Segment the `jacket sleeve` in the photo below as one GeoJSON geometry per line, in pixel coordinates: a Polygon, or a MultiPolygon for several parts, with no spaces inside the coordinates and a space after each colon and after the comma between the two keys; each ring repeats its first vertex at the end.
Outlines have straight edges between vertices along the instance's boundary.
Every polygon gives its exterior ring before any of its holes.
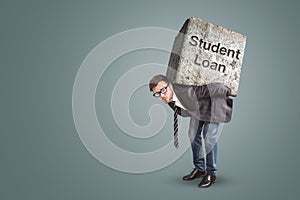
{"type": "Polygon", "coordinates": [[[196,94],[197,98],[202,98],[219,97],[227,97],[231,95],[231,89],[223,84],[221,83],[212,83],[210,84],[209,84],[201,86],[193,86],[196,94]]]}

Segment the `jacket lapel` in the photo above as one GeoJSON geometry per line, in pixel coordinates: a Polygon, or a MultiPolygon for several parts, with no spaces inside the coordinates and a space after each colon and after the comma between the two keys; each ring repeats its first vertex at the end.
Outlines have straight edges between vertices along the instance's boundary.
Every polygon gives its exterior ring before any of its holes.
{"type": "Polygon", "coordinates": [[[198,110],[198,102],[197,98],[195,94],[195,92],[192,86],[175,84],[172,84],[173,88],[174,91],[177,97],[181,103],[187,110],[187,111],[192,112],[196,110],[198,110]]]}

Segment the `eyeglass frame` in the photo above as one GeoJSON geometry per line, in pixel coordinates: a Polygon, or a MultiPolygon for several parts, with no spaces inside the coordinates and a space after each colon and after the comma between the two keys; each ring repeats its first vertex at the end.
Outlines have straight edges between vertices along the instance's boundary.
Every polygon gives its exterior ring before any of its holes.
{"type": "Polygon", "coordinates": [[[157,98],[158,98],[162,95],[160,94],[165,94],[167,91],[168,86],[169,88],[169,82],[166,87],[161,88],[160,91],[159,91],[155,93],[153,93],[153,96],[157,98]],[[156,96],[157,95],[159,96],[156,96]]]}

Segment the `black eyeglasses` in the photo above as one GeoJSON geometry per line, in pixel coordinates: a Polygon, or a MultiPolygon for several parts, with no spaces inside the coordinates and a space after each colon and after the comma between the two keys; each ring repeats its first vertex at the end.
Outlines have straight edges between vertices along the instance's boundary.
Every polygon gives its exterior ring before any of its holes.
{"type": "Polygon", "coordinates": [[[153,96],[157,98],[161,96],[161,94],[165,94],[167,91],[167,89],[169,85],[169,82],[166,87],[162,88],[159,92],[153,93],[153,96]]]}

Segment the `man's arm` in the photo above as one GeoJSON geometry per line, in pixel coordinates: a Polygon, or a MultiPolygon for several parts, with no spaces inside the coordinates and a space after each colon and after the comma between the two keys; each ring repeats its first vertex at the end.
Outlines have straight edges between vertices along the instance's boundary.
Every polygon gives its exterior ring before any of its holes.
{"type": "Polygon", "coordinates": [[[195,94],[196,94],[198,98],[202,98],[219,97],[227,97],[231,95],[231,89],[223,84],[221,83],[211,83],[206,85],[200,86],[194,86],[195,94]]]}

